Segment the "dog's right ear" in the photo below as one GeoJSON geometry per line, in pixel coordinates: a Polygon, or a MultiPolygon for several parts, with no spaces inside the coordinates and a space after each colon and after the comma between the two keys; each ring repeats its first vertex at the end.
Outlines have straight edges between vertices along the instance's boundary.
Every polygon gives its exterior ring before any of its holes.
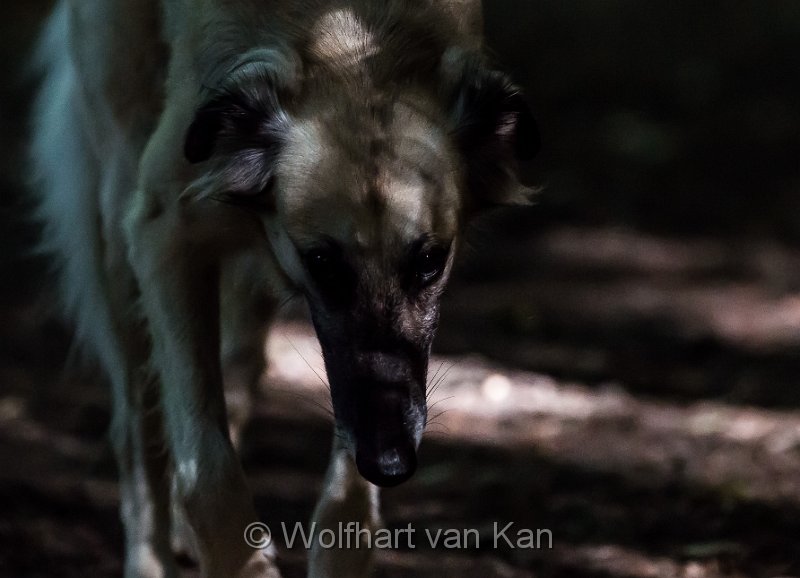
{"type": "Polygon", "coordinates": [[[246,148],[270,148],[274,146],[277,137],[275,123],[279,108],[271,87],[259,87],[239,92],[227,91],[217,95],[199,109],[186,134],[184,145],[184,155],[189,162],[194,164],[208,160],[216,151],[223,154],[246,148]]]}
{"type": "Polygon", "coordinates": [[[184,156],[190,163],[195,164],[209,159],[214,150],[218,134],[222,125],[219,102],[213,101],[198,110],[192,123],[187,132],[184,144],[184,156]]]}
{"type": "Polygon", "coordinates": [[[279,102],[278,91],[288,92],[298,81],[301,69],[298,57],[293,51],[261,48],[243,54],[220,86],[198,110],[185,136],[184,147],[185,158],[192,164],[209,160],[215,153],[224,154],[247,149],[257,150],[274,149],[281,133],[281,125],[285,119],[279,102]]]}
{"type": "Polygon", "coordinates": [[[183,195],[185,199],[211,198],[234,204],[251,204],[270,188],[275,165],[285,129],[285,115],[280,108],[275,90],[264,77],[257,79],[250,78],[248,83],[240,83],[218,93],[199,109],[187,131],[184,143],[184,156],[192,164],[213,160],[209,171],[187,188],[183,195]]]}

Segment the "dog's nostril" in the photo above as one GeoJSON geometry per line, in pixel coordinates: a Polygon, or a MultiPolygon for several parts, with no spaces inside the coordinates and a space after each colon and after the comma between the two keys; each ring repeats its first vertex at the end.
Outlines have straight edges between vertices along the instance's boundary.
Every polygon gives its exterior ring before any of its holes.
{"type": "Polygon", "coordinates": [[[356,464],[360,474],[373,484],[383,487],[393,487],[406,481],[414,474],[417,464],[416,453],[413,447],[396,446],[379,451],[371,451],[357,447],[356,456],[356,464]]]}

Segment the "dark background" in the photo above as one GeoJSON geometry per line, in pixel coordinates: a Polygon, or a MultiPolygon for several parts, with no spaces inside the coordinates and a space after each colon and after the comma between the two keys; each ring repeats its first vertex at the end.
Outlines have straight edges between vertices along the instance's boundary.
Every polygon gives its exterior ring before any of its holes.
{"type": "MultiPolygon", "coordinates": [[[[575,423],[555,418],[556,442],[489,443],[450,413],[453,431],[426,443],[420,478],[385,497],[387,524],[403,528],[408,521],[475,526],[499,516],[553,529],[558,547],[553,553],[473,552],[461,558],[420,552],[381,559],[382,576],[463,575],[469,569],[490,576],[744,576],[800,575],[800,412],[800,109],[800,4],[793,0],[751,1],[487,0],[486,18],[488,42],[525,89],[542,131],[543,150],[528,172],[543,189],[535,206],[500,211],[477,222],[446,300],[437,349],[459,368],[465,353],[508,372],[523,370],[550,377],[563,392],[578,384],[587,400],[610,391],[627,404],[622,418],[575,423]],[[698,433],[691,429],[698,416],[721,424],[698,433]]],[[[70,352],[69,329],[53,318],[46,260],[30,253],[38,228],[22,217],[31,207],[24,187],[27,116],[33,85],[25,70],[31,44],[50,2],[7,0],[0,24],[0,471],[0,575],[8,577],[118,575],[122,541],[114,494],[114,466],[103,435],[108,421],[106,388],[95,370],[63,371],[70,352]]],[[[243,459],[254,478],[259,508],[284,519],[307,519],[324,467],[330,428],[319,416],[298,417],[279,395],[255,422],[243,459]],[[290,497],[278,490],[287,484],[308,489],[290,497]]],[[[535,429],[544,417],[500,418],[493,426],[535,429]]],[[[297,575],[303,562],[290,554],[287,575],[297,575]]]]}
{"type": "Polygon", "coordinates": [[[797,41],[800,7],[789,1],[758,3],[737,0],[721,2],[656,1],[641,3],[619,0],[588,2],[547,0],[532,2],[502,0],[488,3],[486,21],[490,43],[528,90],[541,122],[545,141],[544,154],[540,163],[548,189],[542,199],[540,217],[550,224],[555,219],[597,224],[623,224],[669,234],[715,234],[777,237],[789,241],[798,241],[798,161],[800,154],[800,111],[797,106],[800,45],[797,41]]]}

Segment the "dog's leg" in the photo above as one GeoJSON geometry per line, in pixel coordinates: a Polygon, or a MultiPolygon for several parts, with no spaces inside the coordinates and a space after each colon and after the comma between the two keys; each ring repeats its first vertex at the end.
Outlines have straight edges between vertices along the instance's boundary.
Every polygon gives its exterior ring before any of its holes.
{"type": "MultiPolygon", "coordinates": [[[[138,311],[133,305],[138,297],[136,284],[127,259],[125,241],[112,231],[104,235],[103,274],[104,299],[102,303],[95,302],[95,308],[107,307],[111,331],[104,336],[96,334],[93,340],[104,339],[106,344],[104,361],[112,381],[113,414],[110,435],[119,468],[121,512],[126,532],[125,578],[174,578],[178,575],[170,545],[170,487],[169,474],[170,458],[165,439],[158,381],[149,366],[149,342],[138,311]]],[[[102,195],[112,196],[129,189],[135,177],[130,174],[126,145],[120,139],[113,139],[100,188],[102,195]]],[[[113,213],[116,206],[107,210],[104,216],[109,219],[103,226],[111,228],[110,222],[117,222],[113,213]]],[[[94,331],[99,331],[101,324],[97,324],[94,331]]]]}
{"type": "Polygon", "coordinates": [[[99,211],[115,205],[100,201],[131,190],[134,177],[130,168],[129,144],[121,133],[104,134],[103,163],[94,154],[97,137],[90,130],[93,118],[82,97],[85,89],[71,56],[69,37],[70,3],[61,2],[51,17],[39,48],[47,71],[36,107],[36,128],[33,146],[41,197],[39,213],[46,223],[43,248],[59,256],[61,292],[64,309],[75,315],[76,337],[96,356],[110,378],[112,395],[112,422],[109,435],[117,459],[120,484],[121,515],[126,535],[125,578],[171,578],[177,575],[169,546],[169,495],[166,468],[167,458],[164,454],[156,400],[150,399],[152,379],[146,373],[147,341],[137,336],[138,321],[130,305],[136,301],[135,286],[127,261],[125,245],[118,235],[103,235],[103,227],[114,221],[114,214],[99,211]]]}
{"type": "Polygon", "coordinates": [[[211,214],[200,217],[179,200],[174,170],[182,165],[182,131],[175,128],[187,126],[185,107],[177,106],[168,108],[142,159],[141,187],[135,194],[125,224],[130,259],[141,289],[141,302],[152,338],[152,358],[162,383],[162,404],[167,437],[172,453],[177,494],[195,536],[203,575],[207,578],[234,578],[278,576],[270,559],[245,543],[244,532],[257,518],[243,472],[229,436],[222,382],[220,347],[219,262],[222,242],[218,232],[241,229],[241,225],[199,230],[219,213],[215,205],[209,209],[211,214]]]}
{"type": "Polygon", "coordinates": [[[178,498],[195,536],[203,575],[209,578],[236,578],[267,576],[273,564],[260,552],[253,550],[244,541],[244,530],[257,519],[241,467],[228,434],[220,365],[219,337],[218,277],[212,264],[191,262],[192,251],[162,244],[172,244],[176,233],[163,219],[143,219],[136,226],[139,238],[145,241],[134,254],[133,259],[143,287],[142,296],[153,338],[154,358],[163,383],[162,393],[167,435],[175,464],[175,480],[178,498]],[[170,255],[169,262],[163,258],[168,251],[170,255]]]}
{"type": "Polygon", "coordinates": [[[157,409],[157,383],[140,375],[128,381],[127,400],[123,405],[115,401],[115,410],[111,430],[111,439],[117,458],[120,480],[121,513],[126,533],[125,578],[176,578],[177,573],[169,541],[170,504],[169,499],[168,453],[164,445],[161,418],[157,409]]]}
{"type": "Polygon", "coordinates": [[[268,291],[271,284],[264,264],[270,261],[270,256],[253,251],[226,263],[222,273],[221,285],[222,351],[223,376],[230,433],[234,446],[238,448],[242,431],[251,414],[254,400],[258,395],[260,381],[266,367],[265,346],[268,326],[276,310],[276,301],[268,291]]]}
{"type": "MultiPolygon", "coordinates": [[[[229,430],[233,445],[238,449],[242,432],[252,412],[252,406],[259,391],[259,383],[266,367],[265,346],[267,328],[275,309],[275,300],[264,289],[269,286],[268,277],[260,274],[267,256],[249,253],[225,263],[221,278],[222,366],[229,430]]],[[[195,559],[197,555],[193,537],[178,499],[173,499],[173,547],[176,551],[195,559]]],[[[177,498],[177,485],[173,483],[173,495],[177,498]]]]}
{"type": "MultiPolygon", "coordinates": [[[[44,77],[35,109],[35,129],[32,149],[41,200],[38,213],[45,221],[43,248],[58,256],[63,309],[74,316],[76,338],[95,355],[109,377],[112,395],[112,421],[109,434],[118,465],[121,513],[125,534],[124,578],[176,578],[177,572],[169,543],[169,504],[168,457],[164,444],[157,386],[147,367],[149,345],[134,306],[137,300],[135,280],[128,264],[127,247],[118,227],[122,201],[135,186],[137,159],[142,145],[141,125],[147,122],[141,108],[147,97],[125,99],[125,107],[137,121],[118,125],[108,95],[99,89],[109,70],[125,69],[114,61],[108,34],[93,34],[102,26],[105,31],[118,8],[110,2],[58,2],[40,41],[38,56],[44,77]]],[[[154,2],[126,2],[131,12],[138,10],[142,22],[148,21],[146,7],[158,12],[154,2]]],[[[125,81],[144,78],[144,65],[125,73],[125,81]]],[[[146,31],[140,42],[134,32],[129,32],[137,43],[136,50],[154,41],[146,31]]],[[[137,57],[132,60],[140,64],[147,59],[137,57]]]]}
{"type": "MultiPolygon", "coordinates": [[[[320,531],[329,528],[339,535],[339,527],[347,528],[348,523],[354,523],[354,528],[368,532],[372,537],[380,525],[378,488],[361,477],[352,458],[336,437],[334,444],[322,494],[315,509],[312,521],[318,535],[320,531]]],[[[341,547],[346,545],[338,544],[331,548],[322,548],[318,540],[314,540],[309,557],[308,578],[359,578],[369,575],[372,563],[372,548],[367,547],[367,542],[353,532],[351,548],[341,547]],[[361,540],[357,549],[355,545],[361,540]]],[[[361,533],[362,538],[367,534],[361,533]]]]}
{"type": "MultiPolygon", "coordinates": [[[[130,303],[135,302],[135,287],[122,250],[116,239],[110,239],[105,245],[106,268],[103,272],[103,298],[94,302],[95,309],[107,312],[102,317],[98,316],[92,329],[94,342],[103,339],[105,346],[97,349],[111,379],[112,403],[111,443],[117,459],[120,489],[121,515],[126,535],[125,578],[177,578],[177,571],[169,542],[170,526],[169,456],[165,445],[162,416],[160,411],[158,384],[148,367],[148,341],[140,327],[136,313],[131,310],[130,303]]],[[[111,157],[108,170],[113,172],[115,157],[111,157]]]]}

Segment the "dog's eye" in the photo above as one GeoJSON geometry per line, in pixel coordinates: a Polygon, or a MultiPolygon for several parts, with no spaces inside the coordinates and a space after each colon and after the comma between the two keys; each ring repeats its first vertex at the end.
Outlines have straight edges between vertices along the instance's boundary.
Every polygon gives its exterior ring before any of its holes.
{"type": "Polygon", "coordinates": [[[334,245],[325,245],[308,250],[303,256],[303,263],[316,289],[330,307],[343,307],[348,305],[352,300],[355,290],[356,280],[355,273],[338,246],[334,245]]]}
{"type": "Polygon", "coordinates": [[[415,261],[415,270],[418,282],[423,286],[430,284],[440,277],[445,267],[449,250],[438,246],[424,249],[419,252],[415,261]]]}
{"type": "Polygon", "coordinates": [[[309,251],[305,254],[304,259],[305,265],[311,277],[318,281],[325,281],[329,280],[335,276],[341,264],[341,259],[337,253],[333,249],[326,247],[321,248],[316,248],[309,251]]]}

